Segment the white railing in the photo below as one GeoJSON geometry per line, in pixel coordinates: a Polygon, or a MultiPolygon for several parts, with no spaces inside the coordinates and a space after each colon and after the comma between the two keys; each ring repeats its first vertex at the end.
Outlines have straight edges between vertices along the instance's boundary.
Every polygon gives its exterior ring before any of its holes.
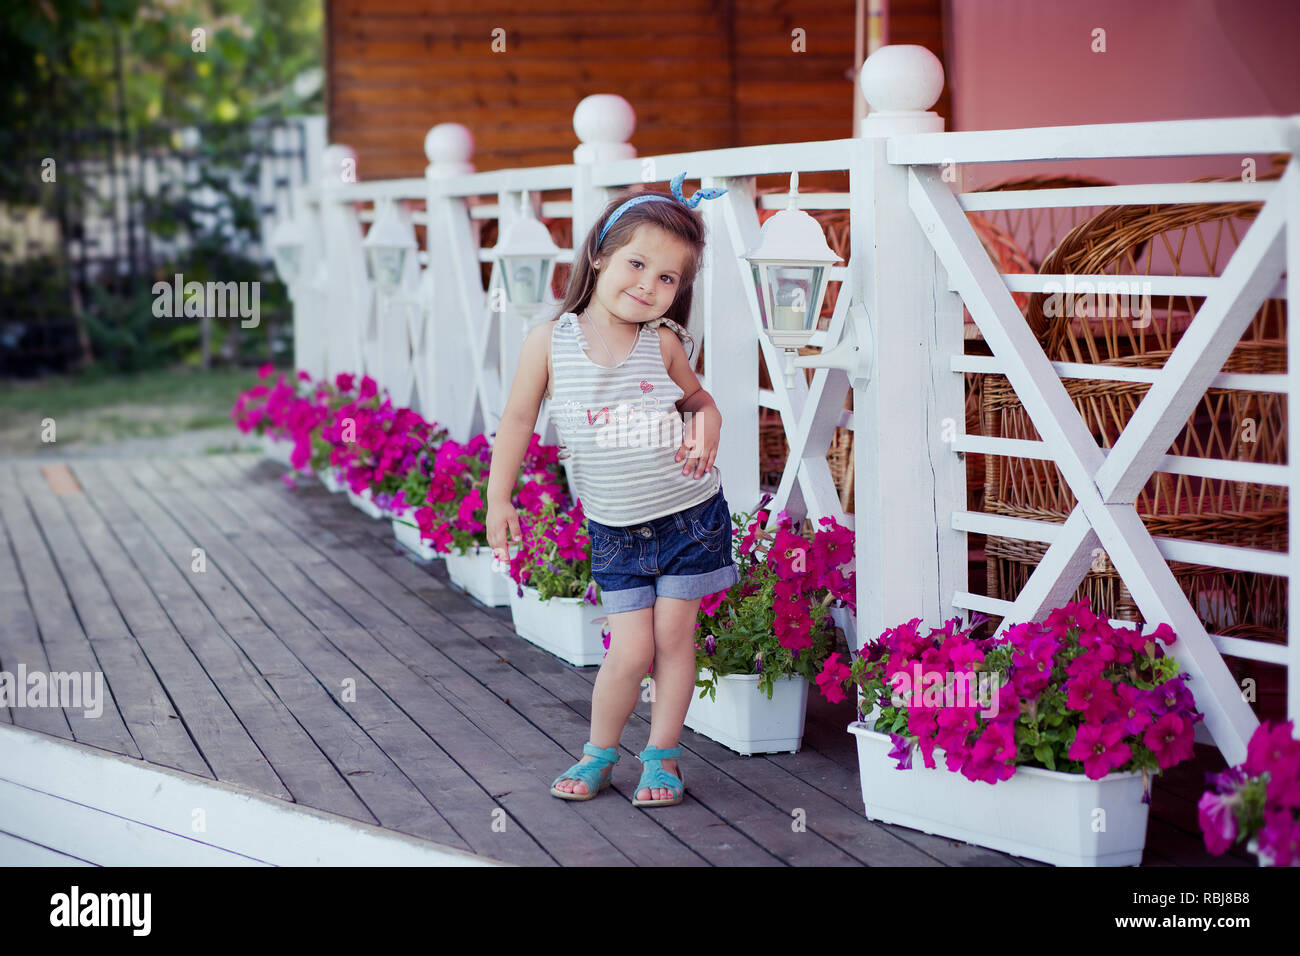
{"type": "MultiPolygon", "coordinates": [[[[1286,646],[1207,633],[1165,563],[1179,561],[1288,578],[1288,608],[1300,589],[1290,554],[1149,535],[1132,502],[1153,471],[1298,488],[1297,466],[1168,455],[1171,442],[1208,386],[1291,395],[1300,392],[1300,354],[1290,338],[1285,374],[1223,374],[1223,363],[1266,296],[1296,304],[1300,242],[1285,243],[1284,230],[1300,226],[1300,175],[1293,155],[1280,182],[1152,184],[990,192],[956,192],[946,171],[955,165],[1082,158],[1232,155],[1290,152],[1299,135],[1296,116],[946,133],[939,118],[890,97],[934,82],[937,63],[903,57],[893,86],[864,67],[864,91],[876,110],[863,122],[861,138],[635,157],[630,106],[617,97],[589,97],[574,114],[580,144],[570,165],[473,173],[469,132],[454,123],[433,128],[424,143],[430,163],[424,180],[356,182],[354,156],[343,146],[326,150],[323,181],[306,195],[310,263],[294,286],[297,364],[315,375],[364,371],[458,438],[496,429],[528,322],[504,305],[498,264],[478,240],[484,220],[496,219],[502,234],[518,214],[525,191],[538,218],[568,218],[579,242],[608,200],[629,185],[664,183],[679,172],[728,193],[700,206],[709,237],[690,326],[706,353],[702,379],[724,416],[726,438],[717,460],[732,507],[750,509],[760,496],[758,409],[779,410],[791,452],[773,504],[796,517],[834,515],[857,529],[858,621],[854,644],[912,616],[936,622],[967,608],[1027,621],[1070,599],[1100,548],[1108,556],[1148,622],[1169,622],[1180,637],[1173,650],[1189,673],[1210,734],[1229,762],[1238,762],[1257,721],[1222,659],[1226,655],[1287,664],[1289,716],[1300,717],[1300,643],[1292,616],[1286,646]],[[1232,201],[1265,204],[1218,277],[1137,275],[1157,293],[1207,296],[1163,369],[1049,361],[1012,298],[1012,292],[1042,292],[1065,276],[999,273],[965,214],[976,211],[1232,201]],[[801,209],[848,208],[853,259],[830,276],[841,284],[830,328],[812,343],[834,345],[851,326],[870,358],[866,375],[824,368],[786,388],[781,355],[763,334],[744,252],[758,245],[758,209],[785,206],[785,196],[755,196],[755,175],[847,171],[850,192],[800,194],[801,209]],[[968,511],[964,454],[1044,459],[1057,465],[1079,505],[1063,524],[968,511]],[[1046,554],[1014,602],[969,593],[966,535],[975,532],[1050,544],[1046,554]],[[395,294],[378,295],[366,275],[362,246],[365,226],[382,203],[397,203],[408,228],[425,227],[424,241],[395,294]],[[1006,375],[1042,440],[1029,441],[964,434],[964,373],[1006,375]],[[1097,446],[1062,384],[1079,378],[1151,384],[1136,413],[1109,453],[1097,446]],[[826,459],[837,424],[855,429],[856,514],[843,515],[826,459]],[[963,306],[968,309],[993,356],[964,355],[963,306]],[[774,387],[758,389],[760,353],[774,387]],[[486,290],[480,264],[493,264],[486,290]],[[539,201],[543,191],[568,197],[539,201]]],[[[1290,542],[1300,535],[1294,508],[1288,512],[1290,542]]],[[[544,407],[538,428],[553,439],[544,407]]],[[[1300,440],[1292,423],[1287,446],[1300,440]]]]}

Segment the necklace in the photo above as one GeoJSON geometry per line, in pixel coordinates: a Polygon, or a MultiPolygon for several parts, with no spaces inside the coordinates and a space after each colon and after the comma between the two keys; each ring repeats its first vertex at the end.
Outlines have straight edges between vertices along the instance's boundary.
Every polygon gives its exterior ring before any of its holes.
{"type": "MultiPolygon", "coordinates": [[[[584,314],[592,328],[596,333],[611,363],[613,362],[613,355],[594,320],[590,316],[588,310],[584,309],[584,314]]],[[[632,348],[635,348],[636,343],[635,338],[632,348]]],[[[631,353],[631,349],[629,349],[629,354],[631,353]]]]}

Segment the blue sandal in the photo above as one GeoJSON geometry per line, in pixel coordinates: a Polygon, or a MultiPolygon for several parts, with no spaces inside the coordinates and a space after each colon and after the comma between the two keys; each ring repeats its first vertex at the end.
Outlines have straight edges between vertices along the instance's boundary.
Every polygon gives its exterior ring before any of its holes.
{"type": "Polygon", "coordinates": [[[681,754],[681,747],[665,748],[647,746],[638,757],[644,765],[644,770],[634,792],[632,806],[643,807],[671,806],[681,803],[684,797],[684,780],[664,770],[662,766],[662,760],[667,759],[677,760],[681,754]],[[637,800],[635,794],[644,789],[652,790],[658,788],[675,791],[675,796],[668,799],[637,800]]]}
{"type": "Polygon", "coordinates": [[[599,749],[588,741],[582,749],[585,755],[597,758],[592,761],[577,763],[553,781],[550,791],[552,795],[569,800],[589,800],[611,784],[612,767],[620,758],[616,747],[599,749]],[[584,794],[568,792],[557,789],[558,783],[567,778],[587,784],[588,792],[584,794]]]}

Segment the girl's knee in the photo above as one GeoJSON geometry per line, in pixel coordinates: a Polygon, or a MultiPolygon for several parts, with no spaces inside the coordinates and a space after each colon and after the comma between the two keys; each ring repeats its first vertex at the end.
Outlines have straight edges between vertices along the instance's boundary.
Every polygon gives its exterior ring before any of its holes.
{"type": "Polygon", "coordinates": [[[690,630],[655,632],[654,651],[656,657],[664,657],[669,658],[695,656],[695,631],[693,627],[690,630]]]}
{"type": "Polygon", "coordinates": [[[616,633],[611,636],[609,651],[604,662],[621,672],[645,674],[657,650],[652,633],[631,633],[616,633]]]}

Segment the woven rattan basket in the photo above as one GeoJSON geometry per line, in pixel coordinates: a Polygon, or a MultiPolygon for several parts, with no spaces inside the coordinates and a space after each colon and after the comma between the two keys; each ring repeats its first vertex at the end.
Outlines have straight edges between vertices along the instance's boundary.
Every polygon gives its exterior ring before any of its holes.
{"type": "MultiPolygon", "coordinates": [[[[1177,275],[1218,275],[1260,203],[1212,203],[1208,204],[1110,207],[1070,232],[1039,269],[1044,274],[1159,274],[1168,267],[1177,275]],[[1152,250],[1162,250],[1171,265],[1152,270],[1152,250]]],[[[1287,550],[1287,501],[1285,488],[1156,472],[1134,502],[1147,530],[1157,536],[1213,542],[1281,552],[1287,550]]],[[[1205,298],[1181,296],[1150,297],[1136,315],[1114,307],[1077,315],[1072,308],[1046,309],[1047,295],[1031,294],[1026,317],[1050,360],[1160,369],[1205,298]]],[[[1168,453],[1225,460],[1283,463],[1287,460],[1285,395],[1210,388],[1177,437],[1168,453]]],[[[1169,567],[1210,633],[1230,633],[1244,629],[1281,638],[1286,628],[1286,581],[1279,578],[1175,562],[1169,567]]],[[[1076,503],[1057,467],[1050,462],[996,456],[986,469],[985,510],[995,514],[1063,522],[1076,503]]],[[[1063,385],[1100,447],[1111,448],[1150,386],[1146,384],[1065,379],[1063,385]]],[[[1225,364],[1224,372],[1283,373],[1286,367],[1284,301],[1267,299],[1225,364]]],[[[989,597],[1013,600],[1045,553],[1047,545],[989,536],[986,545],[989,597]]],[[[982,389],[981,428],[985,435],[1034,440],[1040,438],[1004,376],[987,376],[982,389]]],[[[1142,620],[1138,608],[1104,553],[1100,551],[1075,597],[1120,620],[1142,620]]]]}

